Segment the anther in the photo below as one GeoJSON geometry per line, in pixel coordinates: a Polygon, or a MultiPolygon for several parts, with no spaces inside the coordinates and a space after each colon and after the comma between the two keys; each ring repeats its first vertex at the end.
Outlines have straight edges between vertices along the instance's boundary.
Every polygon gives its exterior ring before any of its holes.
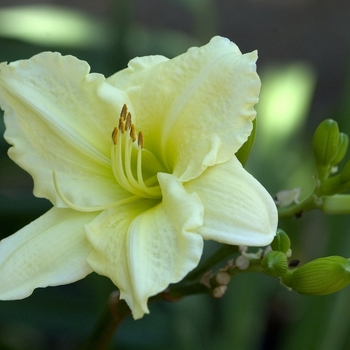
{"type": "Polygon", "coordinates": [[[116,126],[113,130],[112,135],[112,140],[115,146],[117,143],[118,129],[116,126]]]}
{"type": "Polygon", "coordinates": [[[126,131],[130,130],[131,126],[131,116],[130,112],[128,112],[125,120],[125,129],[126,131]]]}
{"type": "Polygon", "coordinates": [[[121,117],[124,121],[125,120],[127,113],[127,108],[126,104],[124,104],[121,111],[120,115],[120,119],[121,117]]]}
{"type": "Polygon", "coordinates": [[[132,140],[132,142],[135,142],[136,140],[136,132],[134,124],[131,124],[130,131],[130,136],[132,140]]]}
{"type": "Polygon", "coordinates": [[[136,134],[136,130],[134,124],[132,124],[132,117],[125,104],[120,112],[119,125],[113,129],[112,135],[111,156],[113,174],[119,185],[138,198],[161,198],[161,190],[156,177],[147,178],[145,183],[143,178],[142,159],[144,143],[144,138],[142,132],[136,134]],[[133,156],[135,151],[137,152],[136,164],[131,164],[136,161],[133,156]],[[136,151],[133,144],[137,140],[138,148],[136,151]]]}
{"type": "Polygon", "coordinates": [[[144,146],[144,142],[143,133],[140,131],[138,134],[138,146],[141,146],[142,149],[144,146]]]}
{"type": "Polygon", "coordinates": [[[119,119],[119,123],[118,127],[120,131],[124,134],[125,130],[125,121],[123,117],[120,117],[119,119]]]}

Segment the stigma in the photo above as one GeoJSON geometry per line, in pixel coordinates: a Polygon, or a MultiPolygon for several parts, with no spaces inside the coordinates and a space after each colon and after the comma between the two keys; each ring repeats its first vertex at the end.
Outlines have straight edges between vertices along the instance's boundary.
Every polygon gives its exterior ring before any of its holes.
{"type": "Polygon", "coordinates": [[[132,117],[125,104],[124,104],[120,114],[118,126],[114,128],[112,132],[111,159],[112,168],[114,176],[119,185],[129,192],[141,198],[153,198],[151,199],[161,198],[161,191],[156,174],[144,180],[144,174],[142,164],[142,153],[144,146],[144,137],[141,131],[137,133],[134,125],[132,122],[132,117]]]}

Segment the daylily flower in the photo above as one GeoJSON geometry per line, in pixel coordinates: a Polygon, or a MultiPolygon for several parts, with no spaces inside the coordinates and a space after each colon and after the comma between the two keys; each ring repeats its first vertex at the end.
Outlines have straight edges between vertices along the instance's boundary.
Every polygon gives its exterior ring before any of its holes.
{"type": "Polygon", "coordinates": [[[232,245],[260,246],[270,244],[276,232],[277,214],[274,202],[263,186],[242,167],[235,154],[251,133],[260,86],[255,64],[257,52],[242,55],[237,46],[225,38],[215,37],[205,46],[191,49],[186,53],[170,60],[159,55],[132,59],[127,68],[106,79],[100,74],[91,73],[88,64],[74,57],[45,52],[26,60],[0,65],[0,104],[5,113],[6,139],[11,146],[8,156],[34,177],[34,195],[49,199],[54,206],[47,213],[0,243],[0,300],[28,297],[35,288],[71,283],[83,278],[93,271],[109,277],[119,289],[136,319],[148,313],[147,298],[164,290],[169,284],[178,282],[197,266],[202,254],[203,240],[209,239],[232,245]]]}

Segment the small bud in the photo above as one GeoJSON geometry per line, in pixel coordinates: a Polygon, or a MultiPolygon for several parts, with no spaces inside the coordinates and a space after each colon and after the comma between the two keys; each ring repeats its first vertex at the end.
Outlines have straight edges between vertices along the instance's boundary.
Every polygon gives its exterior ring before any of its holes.
{"type": "Polygon", "coordinates": [[[215,278],[217,284],[220,285],[228,285],[231,279],[231,277],[228,272],[222,271],[218,273],[215,278]]]}
{"type": "Polygon", "coordinates": [[[327,257],[316,259],[294,270],[289,270],[287,274],[282,277],[283,283],[299,293],[309,295],[325,295],[337,292],[338,291],[350,284],[350,260],[339,256],[330,256],[327,257]]]}
{"type": "Polygon", "coordinates": [[[333,167],[340,163],[344,158],[346,154],[348,149],[349,139],[348,135],[344,133],[340,132],[339,135],[339,139],[338,148],[336,153],[331,163],[333,167]]]}
{"type": "Polygon", "coordinates": [[[250,263],[250,260],[245,256],[242,255],[238,256],[235,262],[235,266],[236,265],[238,269],[243,270],[247,269],[249,267],[250,263]]]}
{"type": "Polygon", "coordinates": [[[261,263],[261,267],[263,268],[263,272],[268,275],[275,277],[280,277],[284,275],[288,269],[288,261],[286,255],[280,251],[272,251],[267,254],[264,257],[261,263]]]}
{"type": "Polygon", "coordinates": [[[222,286],[218,286],[213,289],[212,294],[214,298],[220,298],[224,295],[228,288],[227,285],[220,285],[222,286]]]}
{"type": "Polygon", "coordinates": [[[315,132],[313,138],[312,145],[314,156],[318,166],[322,167],[326,167],[330,165],[337,154],[339,142],[339,130],[337,122],[331,119],[327,119],[320,123],[315,132]]]}
{"type": "Polygon", "coordinates": [[[291,242],[288,236],[283,230],[279,229],[278,229],[275,237],[271,244],[272,249],[275,251],[280,251],[286,254],[290,249],[291,245],[291,242]]]}

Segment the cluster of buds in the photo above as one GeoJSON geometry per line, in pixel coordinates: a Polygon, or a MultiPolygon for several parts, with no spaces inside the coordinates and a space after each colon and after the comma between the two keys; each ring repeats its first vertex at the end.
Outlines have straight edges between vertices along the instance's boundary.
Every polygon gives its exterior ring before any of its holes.
{"type": "Polygon", "coordinates": [[[248,247],[239,246],[239,251],[240,255],[228,261],[224,267],[216,271],[207,271],[202,277],[200,283],[206,287],[213,297],[220,298],[224,295],[233,276],[246,272],[261,272],[267,275],[280,279],[281,283],[289,289],[307,295],[327,295],[338,291],[350,284],[350,259],[338,256],[330,256],[316,259],[300,266],[298,260],[290,260],[292,254],[290,238],[283,230],[279,229],[272,243],[264,251],[260,248],[256,253],[248,252],[248,247]]]}
{"type": "Polygon", "coordinates": [[[347,152],[349,141],[348,135],[338,131],[339,129],[338,124],[334,120],[328,119],[320,123],[313,136],[313,152],[317,167],[318,193],[321,196],[329,196],[344,192],[350,189],[350,161],[347,162],[341,172],[334,176],[330,176],[337,172],[339,163],[343,160],[347,152]]]}
{"type": "Polygon", "coordinates": [[[317,185],[315,191],[316,197],[320,199],[318,207],[325,213],[330,214],[346,214],[350,213],[350,195],[339,195],[350,190],[350,160],[346,162],[342,170],[337,175],[333,175],[337,170],[338,165],[345,157],[348,147],[349,139],[347,135],[339,131],[338,125],[334,120],[328,119],[320,124],[316,130],[313,139],[313,151],[317,166],[317,185]]]}
{"type": "Polygon", "coordinates": [[[348,147],[349,139],[347,135],[339,131],[338,123],[331,119],[327,119],[320,123],[314,134],[312,144],[313,152],[317,167],[318,175],[318,179],[322,181],[328,178],[331,174],[335,172],[337,166],[345,157],[348,147]]]}
{"type": "Polygon", "coordinates": [[[293,261],[288,262],[288,259],[291,255],[291,243],[287,234],[283,230],[278,230],[277,234],[271,245],[272,250],[265,255],[261,263],[262,270],[266,274],[275,277],[279,277],[284,285],[302,294],[311,295],[327,295],[338,291],[350,284],[350,259],[338,256],[332,256],[316,259],[299,267],[293,268],[293,261]]]}

